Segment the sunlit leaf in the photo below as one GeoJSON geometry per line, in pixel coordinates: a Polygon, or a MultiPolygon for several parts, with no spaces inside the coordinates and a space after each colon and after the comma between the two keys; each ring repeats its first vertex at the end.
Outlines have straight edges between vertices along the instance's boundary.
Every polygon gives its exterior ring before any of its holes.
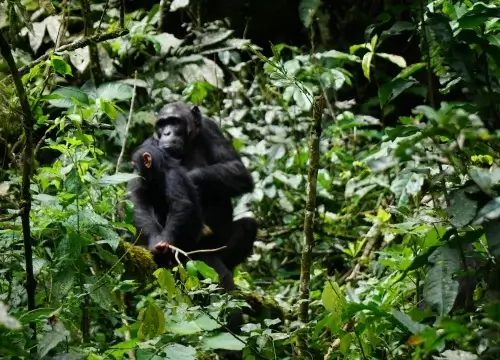
{"type": "Polygon", "coordinates": [[[366,78],[370,80],[370,72],[371,62],[373,57],[373,53],[372,52],[368,52],[363,56],[362,61],[362,67],[363,73],[366,78]]]}
{"type": "Polygon", "coordinates": [[[398,55],[391,54],[385,53],[376,53],[377,56],[381,57],[390,61],[398,66],[402,68],[405,68],[406,66],[406,62],[404,58],[398,55]]]}
{"type": "Polygon", "coordinates": [[[139,325],[139,330],[138,334],[140,339],[153,338],[164,333],[165,329],[165,320],[163,311],[154,303],[150,302],[145,308],[141,309],[138,319],[139,325]]]}

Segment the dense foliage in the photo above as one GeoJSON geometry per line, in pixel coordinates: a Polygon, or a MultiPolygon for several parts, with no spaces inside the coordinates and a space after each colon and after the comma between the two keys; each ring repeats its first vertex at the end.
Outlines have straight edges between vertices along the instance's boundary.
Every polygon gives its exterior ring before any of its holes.
{"type": "Polygon", "coordinates": [[[173,0],[147,5],[124,0],[117,2],[7,0],[1,3],[0,153],[3,157],[0,185],[0,355],[5,358],[38,357],[169,359],[213,359],[226,356],[221,350],[242,350],[243,359],[497,359],[500,355],[500,265],[500,214],[498,145],[500,121],[500,1],[400,1],[362,2],[301,0],[295,10],[310,41],[299,46],[279,42],[264,48],[232,30],[231,19],[208,21],[203,17],[210,2],[173,0]],[[193,261],[170,270],[156,268],[147,251],[137,246],[130,202],[125,199],[125,184],[134,176],[128,163],[132,149],[150,135],[156,111],[166,103],[178,100],[194,103],[220,124],[252,172],[256,185],[254,192],[235,200],[235,218],[251,211],[259,221],[259,237],[252,257],[234,274],[239,290],[227,295],[217,291],[217,274],[205,264],[193,261]],[[247,316],[241,335],[230,334],[224,326],[228,308],[243,307],[247,316]],[[27,112],[6,59],[11,50],[29,103],[27,112]],[[321,125],[318,164],[312,154],[318,118],[321,125]],[[186,23],[174,32],[166,32],[175,14],[186,23]],[[315,208],[313,226],[309,230],[306,206],[315,208]],[[316,196],[310,191],[317,171],[316,196]]]}

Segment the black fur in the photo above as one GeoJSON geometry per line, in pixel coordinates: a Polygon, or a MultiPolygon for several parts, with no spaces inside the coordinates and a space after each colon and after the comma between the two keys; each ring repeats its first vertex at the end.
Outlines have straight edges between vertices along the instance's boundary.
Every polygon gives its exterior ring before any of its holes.
{"type": "MultiPolygon", "coordinates": [[[[190,107],[183,103],[175,103],[164,106],[159,112],[153,136],[145,141],[144,144],[156,145],[181,159],[181,164],[187,171],[188,176],[195,185],[200,200],[203,219],[212,231],[212,235],[203,237],[196,245],[195,249],[211,249],[223,246],[228,248],[212,253],[204,253],[197,256],[217,271],[223,287],[228,291],[234,288],[232,272],[235,267],[244,261],[251,254],[257,231],[257,222],[252,218],[243,218],[233,222],[233,209],[231,198],[253,191],[254,185],[252,177],[229,140],[225,138],[220,129],[213,120],[202,115],[197,107],[190,107]]],[[[136,195],[133,201],[136,212],[144,213],[144,194],[136,195]]],[[[138,216],[145,221],[140,227],[147,228],[153,227],[154,218],[143,216],[138,216]]],[[[189,244],[181,242],[178,247],[186,251],[189,244]]]]}
{"type": "Polygon", "coordinates": [[[166,266],[167,258],[162,255],[163,251],[159,251],[154,247],[160,242],[167,242],[172,245],[181,247],[186,251],[192,250],[201,235],[203,224],[201,209],[196,189],[179,160],[169,155],[167,151],[150,142],[144,142],[133,154],[132,161],[141,178],[134,179],[129,186],[131,193],[131,199],[134,204],[134,220],[136,228],[141,231],[141,237],[147,241],[148,249],[154,254],[155,260],[159,266],[166,266]],[[146,168],[143,158],[143,153],[149,153],[152,157],[152,168],[146,168]]]}

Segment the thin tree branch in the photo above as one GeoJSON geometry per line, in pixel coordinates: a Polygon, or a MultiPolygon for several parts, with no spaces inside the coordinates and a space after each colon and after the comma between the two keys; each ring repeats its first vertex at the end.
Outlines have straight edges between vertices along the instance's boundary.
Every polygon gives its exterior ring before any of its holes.
{"type": "MultiPolygon", "coordinates": [[[[129,30],[125,29],[121,29],[114,32],[107,33],[94,35],[90,37],[87,37],[69,44],[62,46],[53,51],[54,53],[58,52],[71,51],[81,48],[83,48],[91,44],[96,44],[105,41],[117,38],[125,35],[129,33],[129,30]]],[[[26,65],[22,67],[17,70],[18,74],[21,76],[29,72],[31,68],[46,60],[51,56],[52,51],[41,56],[37,59],[26,65]]],[[[8,75],[3,81],[11,80],[12,75],[8,75]]]]}
{"type": "MultiPolygon", "coordinates": [[[[22,112],[22,118],[25,136],[25,144],[23,158],[23,166],[21,196],[21,216],[25,258],[26,272],[26,286],[28,306],[28,311],[35,311],[35,296],[36,284],[33,270],[32,245],[30,229],[31,193],[30,192],[30,182],[33,166],[32,162],[33,158],[33,132],[34,120],[31,112],[30,105],[20,75],[18,71],[9,45],[3,35],[3,33],[0,29],[0,53],[5,60],[11,72],[15,88],[19,99],[22,112]]],[[[33,339],[36,339],[36,322],[30,322],[30,327],[33,332],[33,339]]],[[[31,349],[36,353],[36,346],[31,349]]]]}
{"type": "Polygon", "coordinates": [[[130,127],[134,106],[136,92],[137,76],[137,71],[135,71],[134,80],[134,84],[133,91],[130,108],[128,120],[126,124],[125,131],[124,130],[122,145],[120,153],[117,161],[115,174],[116,173],[118,173],[121,162],[124,155],[126,143],[126,141],[130,127]]]}
{"type": "MultiPolygon", "coordinates": [[[[89,49],[90,67],[91,81],[96,88],[102,81],[103,77],[101,68],[99,60],[98,51],[96,43],[92,43],[88,45],[89,49]]],[[[90,37],[94,35],[94,31],[93,20],[91,14],[91,7],[90,0],[80,0],[82,10],[82,14],[84,21],[84,37],[90,37]]],[[[120,27],[123,28],[123,26],[120,27]]]]}
{"type": "MultiPolygon", "coordinates": [[[[307,185],[307,196],[305,209],[304,226],[303,232],[304,236],[304,243],[301,260],[300,287],[300,300],[298,318],[303,324],[307,324],[308,320],[309,301],[310,293],[309,285],[310,285],[310,270],[312,263],[312,253],[315,241],[313,228],[316,206],[316,194],[318,167],[320,154],[319,145],[322,129],[321,121],[325,102],[323,96],[318,96],[314,98],[313,109],[313,117],[310,131],[309,154],[308,182],[307,185]]],[[[307,340],[303,337],[299,335],[298,348],[299,354],[305,355],[307,351],[307,340]]]]}

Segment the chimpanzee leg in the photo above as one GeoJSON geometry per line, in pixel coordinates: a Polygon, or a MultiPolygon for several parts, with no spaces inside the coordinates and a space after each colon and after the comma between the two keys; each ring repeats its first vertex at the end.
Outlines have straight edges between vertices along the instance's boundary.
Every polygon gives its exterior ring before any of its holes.
{"type": "Polygon", "coordinates": [[[223,252],[223,262],[231,272],[237,266],[242,263],[252,254],[253,248],[257,233],[257,221],[253,218],[245,217],[237,220],[233,222],[233,230],[231,238],[226,244],[227,248],[223,252]]]}

